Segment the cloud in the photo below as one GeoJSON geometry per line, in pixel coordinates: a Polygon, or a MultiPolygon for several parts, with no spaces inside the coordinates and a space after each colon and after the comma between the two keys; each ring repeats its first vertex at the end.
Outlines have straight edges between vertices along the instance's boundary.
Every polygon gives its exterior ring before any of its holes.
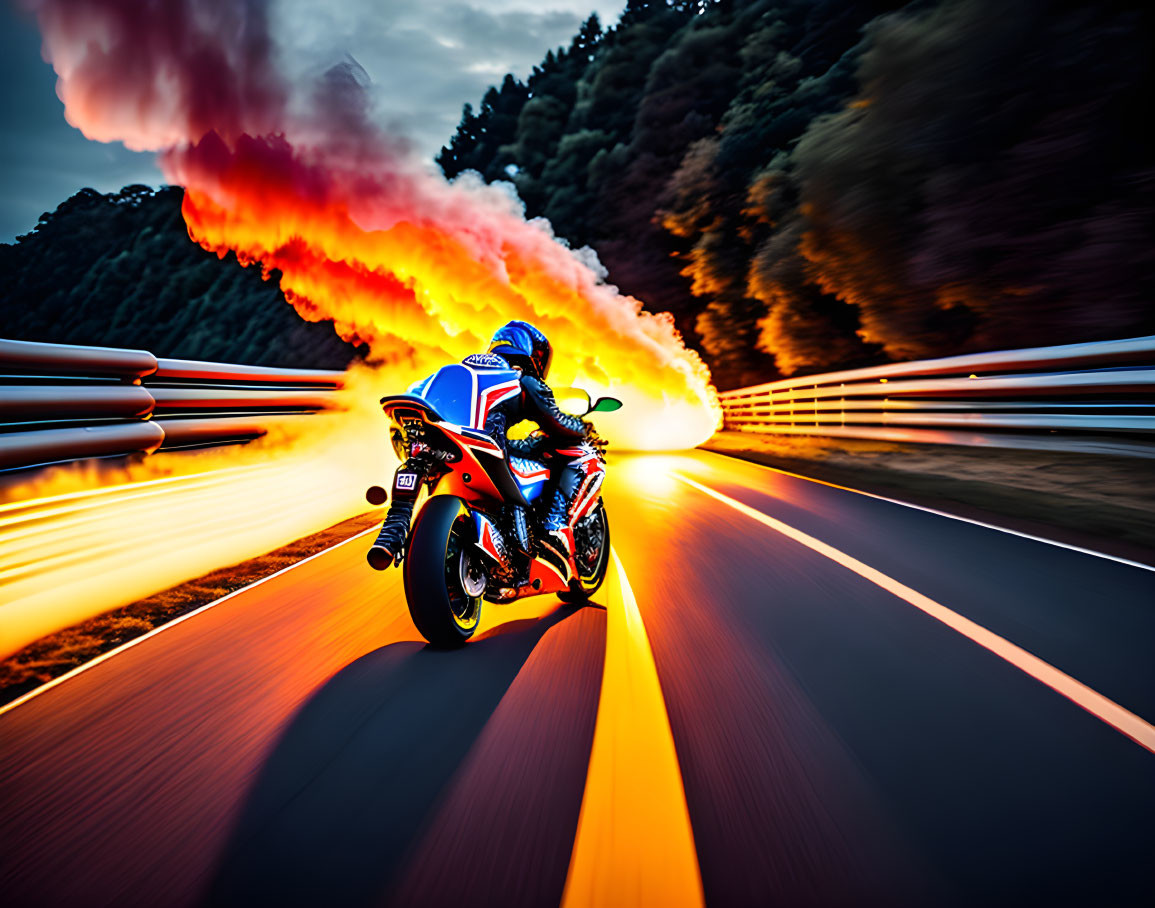
{"type": "Polygon", "coordinates": [[[376,0],[358,0],[319,7],[311,0],[280,0],[273,22],[283,72],[321,71],[348,54],[362,66],[371,78],[375,120],[406,136],[423,156],[430,157],[454,134],[464,102],[476,105],[488,86],[500,81],[506,71],[524,79],[549,49],[568,44],[582,21],[594,10],[605,20],[615,20],[624,3],[595,3],[590,0],[500,0],[474,5],[453,0],[410,0],[381,3],[376,0]]]}
{"type": "MultiPolygon", "coordinates": [[[[271,14],[280,70],[314,76],[351,57],[364,69],[371,81],[372,118],[395,135],[408,137],[419,153],[429,159],[454,134],[464,102],[476,104],[487,87],[508,71],[524,77],[551,47],[568,43],[581,20],[596,10],[605,22],[614,20],[625,3],[587,0],[489,0],[484,6],[443,0],[365,0],[320,4],[310,0],[273,0],[271,14]]],[[[0,242],[31,229],[39,216],[86,185],[107,192],[135,182],[157,185],[164,181],[151,155],[131,152],[118,142],[106,144],[88,141],[65,121],[53,71],[40,57],[40,39],[35,26],[5,3],[0,3],[0,121],[4,124],[5,142],[0,151],[0,189],[6,202],[0,217],[0,242]]]]}
{"type": "Polygon", "coordinates": [[[8,5],[0,2],[0,118],[4,131],[4,141],[0,146],[0,193],[5,203],[0,208],[0,242],[6,242],[32,229],[43,212],[50,211],[85,185],[101,191],[113,191],[132,183],[159,184],[163,180],[152,155],[128,151],[119,143],[108,145],[89,141],[65,122],[62,102],[54,95],[55,75],[40,57],[40,37],[34,25],[16,14],[8,5]]]}
{"type": "Polygon", "coordinates": [[[343,339],[368,344],[373,363],[403,366],[413,379],[437,365],[483,348],[491,330],[509,318],[528,318],[565,343],[558,350],[554,372],[593,391],[617,389],[631,406],[628,424],[621,424],[617,442],[639,447],[692,446],[710,434],[720,412],[701,358],[685,348],[671,318],[642,312],[641,303],[602,281],[604,271],[587,266],[589,254],[575,255],[542,220],[526,221],[523,206],[508,186],[488,186],[472,173],[450,182],[374,118],[370,73],[348,50],[332,63],[314,48],[317,32],[301,47],[281,24],[263,0],[169,0],[142,19],[133,0],[36,0],[47,52],[62,77],[59,89],[70,119],[90,135],[122,134],[138,147],[157,149],[165,176],[186,189],[181,209],[190,235],[205,248],[275,272],[285,296],[307,320],[331,320],[343,339]]]}

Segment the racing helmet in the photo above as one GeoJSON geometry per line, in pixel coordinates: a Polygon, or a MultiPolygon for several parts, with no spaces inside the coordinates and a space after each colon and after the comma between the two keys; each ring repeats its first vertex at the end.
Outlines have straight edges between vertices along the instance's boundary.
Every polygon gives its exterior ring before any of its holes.
{"type": "Polygon", "coordinates": [[[550,342],[539,329],[525,321],[514,320],[501,327],[493,336],[488,351],[501,356],[511,364],[522,368],[526,372],[545,382],[552,359],[552,348],[550,342]]]}

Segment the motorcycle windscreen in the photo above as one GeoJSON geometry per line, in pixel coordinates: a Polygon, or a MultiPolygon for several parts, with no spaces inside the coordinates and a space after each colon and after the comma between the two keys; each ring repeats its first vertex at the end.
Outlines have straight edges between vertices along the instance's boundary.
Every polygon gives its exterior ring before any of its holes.
{"type": "Polygon", "coordinates": [[[415,392],[431,404],[446,421],[464,427],[482,428],[489,408],[506,397],[518,394],[518,374],[511,370],[475,370],[460,364],[453,364],[442,367],[415,392]]]}

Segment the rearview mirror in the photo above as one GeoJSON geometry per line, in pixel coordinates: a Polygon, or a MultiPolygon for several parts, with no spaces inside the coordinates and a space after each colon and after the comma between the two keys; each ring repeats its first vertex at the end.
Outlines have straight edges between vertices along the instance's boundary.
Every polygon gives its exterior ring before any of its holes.
{"type": "Polygon", "coordinates": [[[615,398],[609,397],[602,397],[590,408],[589,412],[612,412],[620,409],[623,405],[621,401],[615,398]]]}

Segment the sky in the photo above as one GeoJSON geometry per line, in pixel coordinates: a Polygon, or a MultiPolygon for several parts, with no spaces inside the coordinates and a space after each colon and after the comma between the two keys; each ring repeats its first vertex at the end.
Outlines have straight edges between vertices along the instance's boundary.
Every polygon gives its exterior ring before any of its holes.
{"type": "MultiPolygon", "coordinates": [[[[597,11],[604,25],[615,23],[625,0],[339,0],[273,0],[275,33],[284,67],[294,76],[320,72],[349,55],[359,63],[373,80],[377,119],[394,133],[406,135],[420,153],[430,157],[454,134],[464,102],[477,106],[486,88],[510,72],[523,79],[550,48],[569,43],[583,19],[597,11]]],[[[130,152],[118,143],[94,143],[67,124],[55,87],[55,73],[41,58],[39,35],[33,21],[13,7],[12,0],[0,0],[0,121],[3,125],[0,162],[0,242],[10,242],[33,227],[40,216],[85,186],[107,192],[135,182],[158,186],[163,181],[150,153],[130,152]]]]}

